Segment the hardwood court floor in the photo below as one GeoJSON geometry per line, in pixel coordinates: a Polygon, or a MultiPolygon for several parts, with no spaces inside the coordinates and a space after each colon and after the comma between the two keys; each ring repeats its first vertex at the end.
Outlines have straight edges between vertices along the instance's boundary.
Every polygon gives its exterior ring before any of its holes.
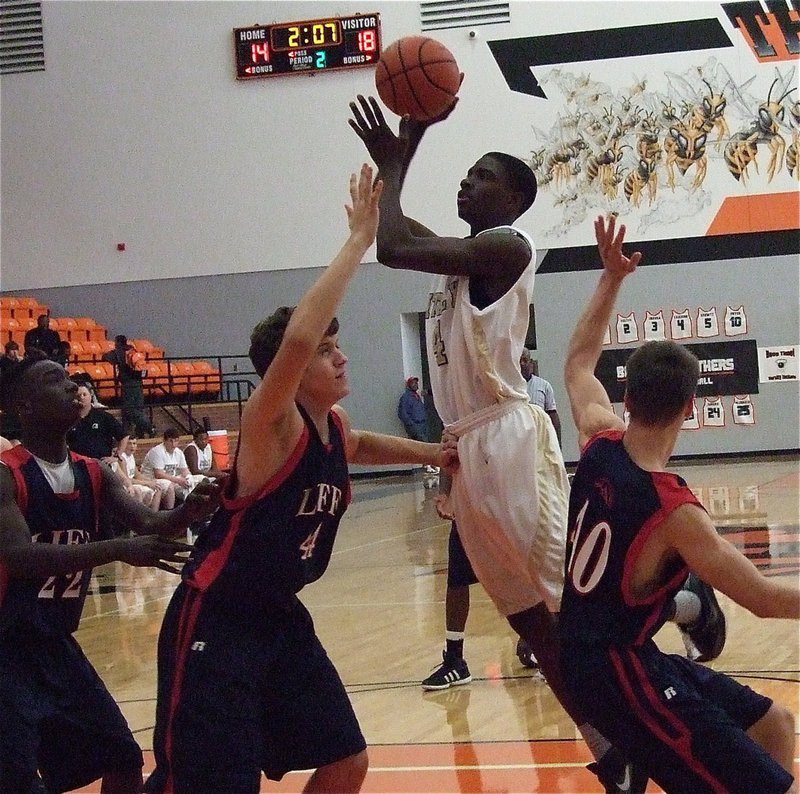
{"type": "MultiPolygon", "coordinates": [[[[448,527],[433,511],[433,491],[421,474],[354,482],[354,501],[342,524],[331,564],[324,578],[302,592],[322,640],[348,688],[370,748],[371,765],[364,792],[538,792],[577,794],[602,790],[585,766],[589,753],[542,679],[520,666],[514,653],[515,639],[480,587],[474,586],[464,651],[474,679],[471,684],[437,693],[423,693],[418,684],[442,658],[448,527]]],[[[154,707],[156,642],[161,618],[176,581],[167,573],[115,564],[98,570],[77,637],[123,709],[142,747],[151,750],[154,707]]],[[[800,568],[798,505],[800,467],[797,460],[675,466],[708,508],[720,530],[749,555],[766,574],[796,581],[800,568]]],[[[758,620],[721,596],[728,619],[728,645],[714,665],[800,713],[800,658],[798,624],[792,621],[758,620]]],[[[308,776],[308,772],[288,774],[280,783],[263,781],[264,792],[299,792],[308,776]]],[[[667,624],[657,638],[664,649],[680,653],[682,647],[676,627],[667,624]]],[[[151,753],[147,752],[147,771],[152,768],[151,753]]],[[[82,791],[100,791],[98,784],[82,791]]]]}

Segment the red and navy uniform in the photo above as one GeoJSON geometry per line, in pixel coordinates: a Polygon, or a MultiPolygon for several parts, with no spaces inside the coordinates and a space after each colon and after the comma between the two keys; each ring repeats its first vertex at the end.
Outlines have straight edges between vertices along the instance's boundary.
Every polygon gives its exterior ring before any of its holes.
{"type": "Polygon", "coordinates": [[[366,746],[342,682],[315,634],[312,619],[296,594],[307,584],[320,578],[328,566],[339,523],[351,498],[343,434],[338,418],[331,412],[328,419],[329,443],[324,445],[313,423],[301,409],[306,427],[288,461],[258,493],[237,500],[226,495],[207,528],[202,531],[165,616],[159,641],[159,686],[154,747],[158,767],[145,788],[151,792],[258,792],[261,771],[278,780],[289,770],[315,768],[360,752],[366,746]]]}
{"type": "Polygon", "coordinates": [[[669,794],[785,794],[792,778],[745,732],[768,712],[771,701],[724,675],[677,655],[661,653],[652,639],[665,620],[666,610],[687,576],[688,569],[679,558],[664,571],[660,586],[645,598],[637,595],[631,586],[634,567],[643,546],[655,528],[682,504],[700,505],[681,477],[667,472],[649,472],[637,467],[624,448],[622,431],[609,431],[596,434],[584,448],[571,488],[565,582],[559,621],[562,669],[567,686],[586,719],[635,762],[669,794]]]}
{"type": "MultiPolygon", "coordinates": [[[[12,578],[0,564],[0,788],[2,794],[32,791],[38,767],[48,791],[64,791],[82,787],[110,770],[141,768],[144,760],[120,710],[72,636],[78,626],[91,575],[91,569],[38,579],[12,578]]],[[[98,461],[69,453],[75,485],[71,493],[58,494],[53,491],[31,453],[21,445],[1,454],[0,459],[10,470],[15,484],[16,500],[32,534],[33,543],[74,544],[98,540],[98,510],[101,491],[101,474],[98,461]]]]}
{"type": "MultiPolygon", "coordinates": [[[[33,543],[80,544],[99,539],[97,521],[100,480],[99,462],[70,452],[71,464],[75,480],[75,491],[67,494],[54,493],[33,456],[24,446],[18,446],[2,454],[1,460],[10,468],[15,483],[17,503],[31,531],[33,543]]],[[[91,569],[38,580],[8,579],[0,564],[0,636],[9,627],[21,621],[38,631],[55,635],[71,634],[78,627],[91,575],[91,569]]]]}

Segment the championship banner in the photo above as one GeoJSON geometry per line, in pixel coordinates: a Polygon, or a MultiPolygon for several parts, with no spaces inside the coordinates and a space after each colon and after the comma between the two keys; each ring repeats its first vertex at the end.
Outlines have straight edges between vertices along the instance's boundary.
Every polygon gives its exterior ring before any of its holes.
{"type": "MultiPolygon", "coordinates": [[[[759,394],[759,364],[756,340],[730,341],[702,343],[684,345],[699,359],[701,372],[696,393],[698,397],[759,394]]],[[[625,364],[636,348],[606,350],[602,352],[595,371],[596,376],[604,386],[612,402],[623,402],[626,383],[625,364]]]]}

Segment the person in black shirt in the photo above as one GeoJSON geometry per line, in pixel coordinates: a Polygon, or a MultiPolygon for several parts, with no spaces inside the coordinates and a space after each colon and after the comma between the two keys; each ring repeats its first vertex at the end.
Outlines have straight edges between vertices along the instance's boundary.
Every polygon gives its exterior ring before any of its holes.
{"type": "Polygon", "coordinates": [[[92,397],[87,385],[78,385],[78,398],[81,404],[79,421],[67,432],[67,443],[71,451],[90,457],[101,459],[110,464],[114,461],[112,453],[115,446],[124,446],[128,436],[120,422],[111,414],[104,410],[92,407],[92,397]]]}
{"type": "Polygon", "coordinates": [[[55,361],[60,351],[61,338],[57,331],[50,329],[50,317],[46,314],[38,315],[37,322],[37,327],[31,329],[25,334],[24,343],[26,358],[30,355],[33,350],[39,350],[48,358],[55,361]]]}
{"type": "Polygon", "coordinates": [[[9,384],[12,378],[12,374],[22,361],[19,350],[19,344],[15,341],[11,340],[5,343],[4,355],[0,356],[0,433],[11,441],[19,438],[20,432],[19,422],[13,411],[10,410],[9,395],[9,384]]]}

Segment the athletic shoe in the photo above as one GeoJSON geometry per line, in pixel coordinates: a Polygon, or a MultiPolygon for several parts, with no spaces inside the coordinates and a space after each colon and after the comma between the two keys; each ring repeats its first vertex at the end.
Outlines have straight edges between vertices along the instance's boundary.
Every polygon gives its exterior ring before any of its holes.
{"type": "Polygon", "coordinates": [[[516,647],[516,655],[522,665],[527,668],[532,669],[539,669],[539,664],[533,652],[527,643],[521,638],[519,638],[516,647]]]}
{"type": "Polygon", "coordinates": [[[469,683],[472,679],[466,661],[462,658],[449,657],[446,651],[443,651],[443,664],[421,683],[422,688],[427,691],[443,690],[453,686],[458,686],[469,683]]]}
{"type": "Polygon", "coordinates": [[[424,468],[426,473],[431,474],[437,474],[437,476],[440,472],[439,468],[434,466],[426,465],[424,468]]]}
{"type": "Polygon", "coordinates": [[[630,762],[626,761],[622,755],[616,748],[613,747],[604,754],[600,760],[589,764],[587,768],[596,775],[598,779],[604,787],[605,794],[645,794],[648,778],[645,774],[630,762]]]}
{"type": "Polygon", "coordinates": [[[701,600],[701,611],[697,620],[691,625],[679,625],[687,651],[687,656],[695,661],[702,662],[708,662],[714,660],[721,654],[726,642],[726,621],[725,616],[718,603],[714,590],[695,575],[690,573],[684,585],[683,589],[693,593],[701,600]]]}

